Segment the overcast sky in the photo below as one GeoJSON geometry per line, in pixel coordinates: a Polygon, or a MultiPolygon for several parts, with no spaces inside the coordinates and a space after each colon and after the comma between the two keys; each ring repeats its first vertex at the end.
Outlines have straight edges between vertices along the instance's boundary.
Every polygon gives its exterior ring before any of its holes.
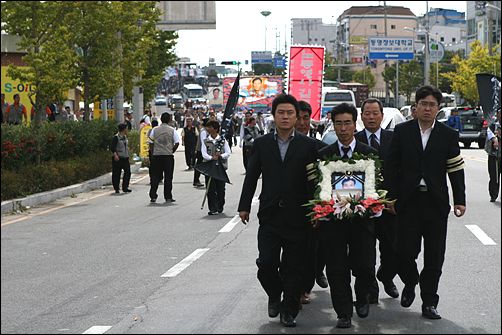
{"type": "MultiPolygon", "coordinates": [[[[276,30],[279,36],[277,41],[280,46],[280,51],[284,53],[285,35],[287,39],[288,49],[291,38],[290,23],[291,18],[322,18],[324,23],[334,23],[339,16],[351,6],[374,6],[383,5],[383,1],[354,1],[350,2],[330,1],[216,1],[216,29],[206,30],[187,30],[179,31],[179,39],[175,50],[178,57],[189,57],[194,62],[201,66],[207,66],[210,57],[215,58],[217,66],[223,61],[239,60],[242,64],[246,60],[251,60],[251,51],[263,51],[265,46],[265,21],[267,30],[267,38],[266,45],[268,51],[276,51],[276,30]],[[266,19],[260,12],[266,10],[272,12],[266,19]]],[[[417,16],[423,15],[426,11],[426,1],[386,1],[387,6],[403,6],[409,8],[417,16]]],[[[439,8],[454,9],[461,12],[466,12],[466,1],[428,1],[429,8],[439,8]]]]}

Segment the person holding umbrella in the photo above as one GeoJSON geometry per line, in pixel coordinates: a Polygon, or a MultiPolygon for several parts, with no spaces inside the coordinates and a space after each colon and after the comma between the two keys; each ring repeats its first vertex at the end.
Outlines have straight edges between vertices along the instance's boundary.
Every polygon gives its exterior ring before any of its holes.
{"type": "MultiPolygon", "coordinates": [[[[230,148],[227,141],[219,135],[220,125],[218,121],[212,120],[207,122],[206,127],[205,126],[208,135],[201,147],[201,151],[204,162],[215,161],[222,164],[225,170],[228,168],[228,159],[231,153],[230,148]],[[218,141],[223,141],[223,145],[221,147],[217,145],[218,141]]],[[[208,215],[222,214],[225,202],[225,186],[226,182],[207,175],[205,177],[209,210],[208,215]]]]}

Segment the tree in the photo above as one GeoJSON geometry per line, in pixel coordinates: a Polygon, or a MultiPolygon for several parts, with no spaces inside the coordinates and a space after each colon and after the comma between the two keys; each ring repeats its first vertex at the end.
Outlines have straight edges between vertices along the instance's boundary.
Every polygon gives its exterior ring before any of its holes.
{"type": "Polygon", "coordinates": [[[327,51],[325,61],[324,75],[324,79],[327,80],[338,81],[338,75],[340,72],[340,82],[352,82],[352,79],[354,71],[349,68],[351,67],[337,67],[335,63],[334,59],[331,54],[327,51]]]}
{"type": "Polygon", "coordinates": [[[402,64],[399,69],[399,86],[400,92],[403,92],[406,97],[407,102],[409,103],[411,99],[411,96],[423,82],[423,76],[422,65],[416,60],[412,60],[402,64]]]}
{"type": "Polygon", "coordinates": [[[21,37],[18,47],[27,51],[27,55],[23,56],[23,61],[27,64],[26,68],[10,66],[6,73],[12,78],[31,83],[36,87],[29,97],[35,110],[35,126],[45,119],[45,105],[51,102],[62,102],[67,91],[77,85],[74,66],[75,58],[71,43],[68,37],[68,27],[60,20],[64,15],[64,10],[59,2],[25,1],[21,2],[13,1],[7,1],[2,3],[1,13],[2,29],[8,33],[17,35],[21,37]],[[35,94],[35,101],[32,100],[35,94]]]}
{"type": "Polygon", "coordinates": [[[476,41],[471,44],[471,52],[467,59],[461,59],[461,56],[455,55],[452,59],[452,63],[457,66],[457,70],[443,74],[443,76],[452,82],[452,90],[460,93],[467,102],[472,105],[477,105],[479,98],[477,87],[476,74],[479,73],[489,73],[500,76],[501,70],[500,52],[497,52],[497,45],[493,49],[492,56],[489,55],[488,48],[481,45],[480,41],[476,41]]]}
{"type": "Polygon", "coordinates": [[[368,90],[371,91],[374,87],[376,85],[376,81],[375,77],[371,71],[371,68],[368,66],[361,70],[357,71],[353,73],[352,80],[355,82],[363,83],[368,85],[368,90]]]}

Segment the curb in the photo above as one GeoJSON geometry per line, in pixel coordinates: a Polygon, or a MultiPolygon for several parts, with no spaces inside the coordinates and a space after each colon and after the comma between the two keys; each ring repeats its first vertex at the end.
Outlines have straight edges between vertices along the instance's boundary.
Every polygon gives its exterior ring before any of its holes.
{"type": "MultiPolygon", "coordinates": [[[[30,207],[51,202],[64,197],[70,196],[73,194],[81,193],[96,189],[102,186],[111,184],[111,172],[99,177],[77,184],[27,196],[27,197],[9,200],[1,202],[1,213],[3,214],[7,212],[16,211],[25,207],[30,207]]],[[[131,165],[131,173],[137,173],[141,166],[141,162],[131,165]]]]}

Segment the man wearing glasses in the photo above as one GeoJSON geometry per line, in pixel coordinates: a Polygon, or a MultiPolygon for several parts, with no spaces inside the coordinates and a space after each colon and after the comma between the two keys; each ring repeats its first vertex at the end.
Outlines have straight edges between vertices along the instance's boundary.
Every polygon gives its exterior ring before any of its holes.
{"type": "Polygon", "coordinates": [[[455,216],[461,217],[466,211],[464,169],[464,163],[460,153],[458,132],[435,120],[442,97],[441,91],[431,86],[423,86],[416,91],[417,118],[396,126],[388,155],[385,161],[385,181],[389,190],[388,197],[397,200],[394,206],[390,206],[390,211],[397,214],[398,228],[397,250],[399,257],[398,274],[405,285],[401,298],[401,306],[410,307],[415,297],[415,286],[419,283],[422,302],[422,316],[428,319],[441,319],[437,309],[439,298],[437,292],[445,253],[447,224],[450,207],[446,177],[447,173],[452,186],[455,216]],[[422,237],[424,241],[424,267],[419,275],[416,262],[421,249],[422,237]]]}

